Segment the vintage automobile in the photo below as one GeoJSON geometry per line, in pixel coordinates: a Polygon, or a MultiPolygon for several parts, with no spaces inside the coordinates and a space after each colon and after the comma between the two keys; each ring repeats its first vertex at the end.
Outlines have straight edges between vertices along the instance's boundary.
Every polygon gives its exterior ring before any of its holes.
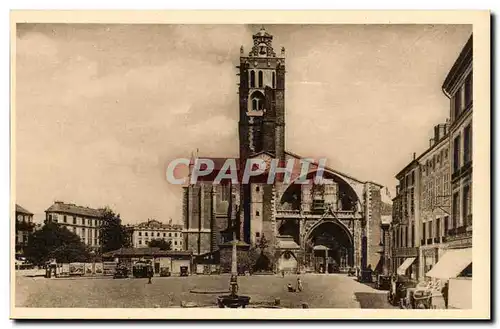
{"type": "Polygon", "coordinates": [[[403,308],[405,307],[406,303],[407,289],[416,287],[417,283],[416,281],[409,278],[405,276],[400,275],[396,275],[391,278],[391,284],[390,289],[388,295],[388,301],[393,305],[398,305],[403,308]]]}
{"type": "Polygon", "coordinates": [[[160,277],[170,277],[171,275],[170,269],[166,267],[162,267],[164,268],[160,268],[160,277]]]}
{"type": "Polygon", "coordinates": [[[129,269],[124,265],[123,264],[119,264],[116,267],[114,275],[113,273],[113,278],[115,279],[124,278],[128,278],[129,273],[129,269]]]}
{"type": "Polygon", "coordinates": [[[181,266],[180,269],[180,276],[188,276],[188,267],[186,266],[181,266]]]}
{"type": "Polygon", "coordinates": [[[390,275],[386,275],[379,274],[376,278],[376,288],[380,290],[390,290],[391,284],[391,277],[390,275]]]}
{"type": "Polygon", "coordinates": [[[142,261],[138,261],[140,262],[136,262],[133,266],[132,272],[134,277],[137,278],[148,278],[152,269],[152,267],[150,263],[142,261]]]}

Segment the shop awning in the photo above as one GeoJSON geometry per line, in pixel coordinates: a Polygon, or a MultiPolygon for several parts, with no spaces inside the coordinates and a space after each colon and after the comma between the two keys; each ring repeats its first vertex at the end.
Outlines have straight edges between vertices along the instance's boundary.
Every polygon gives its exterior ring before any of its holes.
{"type": "Polygon", "coordinates": [[[426,276],[434,278],[443,279],[455,278],[468,266],[472,263],[472,248],[464,248],[462,249],[451,249],[445,252],[445,253],[437,263],[433,267],[430,271],[426,273],[426,276]]]}
{"type": "Polygon", "coordinates": [[[410,267],[415,260],[417,258],[413,257],[409,257],[411,258],[406,258],[404,262],[398,267],[397,272],[398,275],[405,275],[406,270],[410,267]]]}

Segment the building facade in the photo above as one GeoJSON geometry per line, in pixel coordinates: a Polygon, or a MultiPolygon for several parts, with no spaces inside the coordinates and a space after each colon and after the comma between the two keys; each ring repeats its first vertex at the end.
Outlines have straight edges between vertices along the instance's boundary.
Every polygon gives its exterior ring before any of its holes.
{"type": "MultiPolygon", "coordinates": [[[[325,168],[323,177],[330,180],[330,184],[301,184],[296,181],[287,183],[278,180],[270,184],[259,176],[248,184],[236,185],[227,184],[215,185],[209,182],[186,186],[184,190],[183,204],[184,236],[186,248],[196,255],[219,252],[221,267],[229,261],[224,255],[230,255],[225,249],[230,248],[233,238],[239,240],[238,248],[244,250],[258,245],[264,236],[268,244],[268,254],[272,255],[275,270],[287,269],[293,271],[299,269],[330,272],[338,268],[358,267],[362,269],[378,266],[381,258],[380,245],[382,237],[381,222],[382,196],[381,185],[368,181],[363,181],[330,168],[325,168]]],[[[275,54],[272,44],[273,36],[263,29],[253,36],[253,47],[247,56],[242,47],[239,67],[239,157],[236,161],[239,169],[244,167],[248,159],[260,159],[267,163],[276,159],[283,163],[293,159],[296,163],[309,161],[310,167],[305,177],[310,178],[318,172],[318,164],[285,150],[285,48],[281,49],[280,55],[275,54]]],[[[216,158],[215,167],[220,167],[216,158]]]]}
{"type": "Polygon", "coordinates": [[[100,238],[100,230],[103,220],[103,210],[80,206],[73,204],[69,204],[59,201],[55,201],[54,204],[45,211],[47,223],[55,223],[66,228],[79,236],[82,242],[94,249],[98,249],[101,247],[100,238]]]}
{"type": "Polygon", "coordinates": [[[171,243],[171,247],[173,251],[180,251],[184,250],[184,241],[182,229],[182,225],[170,224],[172,223],[166,224],[162,223],[156,220],[149,220],[133,226],[132,237],[132,244],[134,248],[141,248],[148,247],[148,244],[153,240],[164,240],[171,243]]]}
{"type": "Polygon", "coordinates": [[[472,154],[472,133],[473,91],[473,68],[472,51],[473,40],[471,36],[450,71],[443,84],[442,90],[450,100],[450,129],[451,173],[451,222],[449,226],[449,247],[463,248],[472,246],[472,179],[473,175],[472,154]]]}
{"type": "MultiPolygon", "coordinates": [[[[448,122],[434,126],[434,135],[429,142],[429,148],[416,158],[414,153],[413,159],[396,177],[399,182],[396,196],[393,200],[393,221],[391,227],[393,246],[392,250],[393,270],[417,279],[423,279],[432,271],[443,271],[440,268],[454,262],[450,249],[469,249],[472,245],[472,35],[452,67],[443,84],[442,90],[450,100],[450,116],[448,122]],[[433,269],[443,260],[437,270],[433,269]]],[[[461,254],[469,258],[470,250],[461,254]]],[[[444,275],[442,274],[431,273],[431,275],[444,275]]]]}
{"type": "Polygon", "coordinates": [[[16,221],[15,224],[15,250],[16,254],[22,255],[24,253],[24,249],[27,245],[30,234],[34,231],[35,227],[35,223],[33,221],[33,213],[32,213],[16,203],[15,214],[16,221]]]}
{"type": "Polygon", "coordinates": [[[450,218],[449,202],[450,198],[450,164],[448,123],[434,126],[434,136],[430,141],[429,149],[424,152],[419,158],[420,168],[420,212],[421,216],[419,221],[420,225],[419,276],[421,278],[436,264],[447,248],[448,233],[450,218]]]}
{"type": "Polygon", "coordinates": [[[420,240],[417,234],[420,228],[420,209],[419,196],[420,186],[419,182],[420,178],[419,163],[414,154],[411,162],[395,176],[399,183],[396,188],[396,196],[393,200],[393,220],[391,224],[392,236],[392,268],[402,272],[397,274],[405,274],[413,278],[418,277],[418,248],[420,244],[420,240]]]}

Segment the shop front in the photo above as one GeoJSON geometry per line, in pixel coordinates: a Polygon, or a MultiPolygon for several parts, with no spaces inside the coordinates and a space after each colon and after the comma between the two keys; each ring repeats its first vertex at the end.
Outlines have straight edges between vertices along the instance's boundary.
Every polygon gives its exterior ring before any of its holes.
{"type": "Polygon", "coordinates": [[[443,295],[447,308],[466,309],[472,308],[472,248],[462,248],[458,249],[447,249],[437,263],[433,266],[431,270],[426,273],[426,277],[439,282],[442,287],[443,295]]]}

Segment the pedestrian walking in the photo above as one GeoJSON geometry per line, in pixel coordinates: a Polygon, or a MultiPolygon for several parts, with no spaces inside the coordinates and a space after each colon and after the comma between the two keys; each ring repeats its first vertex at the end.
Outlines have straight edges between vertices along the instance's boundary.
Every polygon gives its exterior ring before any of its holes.
{"type": "Polygon", "coordinates": [[[152,284],[152,280],[153,272],[151,267],[149,268],[148,269],[148,284],[152,284]]]}
{"type": "Polygon", "coordinates": [[[302,282],[299,276],[297,279],[297,291],[301,292],[303,289],[302,282]]]}

